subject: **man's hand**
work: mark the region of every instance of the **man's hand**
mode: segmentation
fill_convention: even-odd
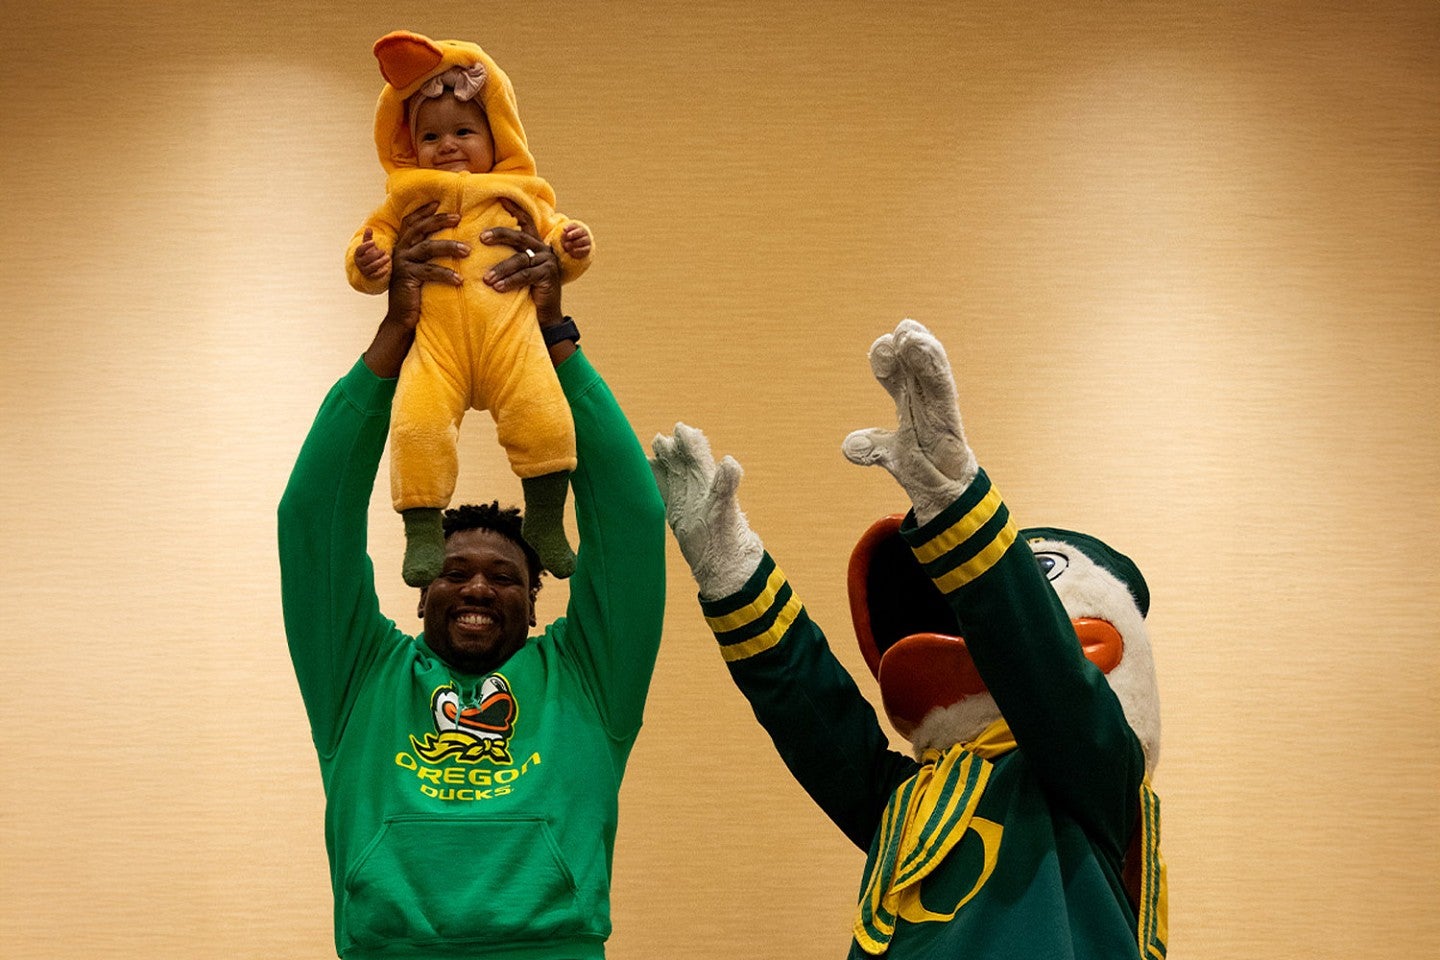
[[[672,437],[657,435],[652,443],[655,456],[649,460],[665,505],[667,519],[704,598],[719,599],[740,590],[759,565],[764,547],[738,506],[737,487],[743,472],[737,461],[727,455],[717,466],[705,435],[699,430],[677,422]]]
[[[495,227],[483,231],[479,239],[487,245],[505,245],[517,250],[517,254],[493,266],[483,277],[484,282],[498,291],[510,291],[528,286],[542,328],[563,322],[559,260],[555,253],[539,236],[533,220],[524,208],[508,199],[501,199],[500,203],[517,221],[518,229]]]
[[[463,282],[460,274],[453,269],[431,262],[435,258],[465,258],[470,252],[470,246],[460,241],[431,239],[431,235],[440,230],[453,228],[460,223],[459,215],[437,213],[438,203],[433,201],[414,210],[402,220],[393,251],[387,318],[414,330],[420,318],[421,288],[429,281],[458,287]]]
[[[421,289],[427,281],[459,286],[462,277],[454,270],[429,261],[437,257],[462,258],[469,254],[471,248],[462,242],[430,239],[434,232],[455,227],[460,221],[456,214],[437,214],[438,203],[432,202],[413,210],[402,221],[390,259],[390,281],[387,313],[363,359],[372,372],[383,378],[396,378],[413,341],[415,328],[420,319]]]
[[[869,354],[873,374],[896,402],[898,428],[892,431],[874,428],[852,432],[842,444],[843,453],[851,462],[862,465],[879,464],[892,474],[912,500],[917,523],[924,525],[958,497],[978,473],[978,463],[965,438],[952,371],[943,346],[923,325],[908,319],[901,322],[894,332],[876,339]]]
[[[373,239],[373,229],[365,228],[362,243],[355,251],[354,262],[357,269],[367,280],[376,281],[388,279],[391,259],[389,254],[378,246]]]

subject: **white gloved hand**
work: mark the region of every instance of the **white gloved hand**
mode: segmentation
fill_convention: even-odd
[[[848,460],[859,465],[881,465],[893,475],[911,499],[917,523],[921,526],[936,516],[962,493],[978,473],[978,463],[966,440],[958,408],[954,378],[943,345],[922,325],[907,318],[891,333],[876,339],[868,354],[874,375],[896,402],[898,428],[893,431],[876,428],[855,431],[846,438],[841,449]]]
[[[653,442],[654,455],[649,461],[666,508],[666,515],[682,553],[705,599],[719,599],[739,591],[758,567],[765,548],[739,508],[737,490],[743,471],[734,457],[726,456],[717,466],[704,433],[697,429],[677,422],[671,438],[658,433]]]

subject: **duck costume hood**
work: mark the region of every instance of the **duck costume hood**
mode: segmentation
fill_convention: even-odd
[[[536,177],[536,165],[520,121],[514,92],[509,78],[477,44],[454,40],[436,41],[408,31],[395,31],[378,39],[372,48],[386,83],[377,102],[374,135],[378,158],[387,173],[418,167],[406,103],[430,81],[456,68],[479,84],[479,94],[473,97],[487,116],[495,147],[494,173]]]

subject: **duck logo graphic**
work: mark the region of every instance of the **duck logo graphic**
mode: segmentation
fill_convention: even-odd
[[[426,734],[423,739],[409,737],[415,754],[426,761],[437,764],[445,760],[473,764],[485,759],[500,764],[510,764],[512,760],[509,744],[518,710],[508,682],[498,673],[485,678],[472,700],[467,703],[462,700],[457,683],[437,688],[432,697],[432,711],[436,732]]]

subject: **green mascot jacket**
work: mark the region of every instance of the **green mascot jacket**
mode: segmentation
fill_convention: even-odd
[[[729,668],[792,774],[851,841],[869,854],[856,908],[850,959],[886,956],[894,960],[1114,960],[1125,957],[1164,958],[1166,933],[1164,875],[1159,855],[1159,805],[1148,785],[1143,749],[1105,675],[1083,656],[1071,620],[983,470],[958,500],[921,529],[908,516],[899,531],[962,624],[966,644],[1004,718],[974,741],[915,759],[891,750],[873,710],[834,655],[784,574],[767,553],[747,584],[732,596],[700,603]],[[1132,862],[1140,879],[1134,894],[1128,889],[1126,871]]]

